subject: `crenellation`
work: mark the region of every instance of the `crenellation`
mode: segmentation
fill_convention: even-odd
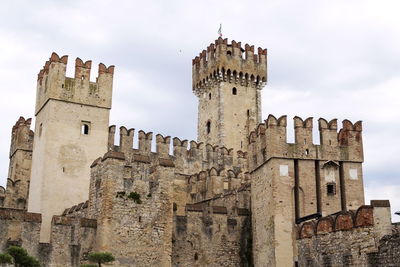
[[[350,121],[345,120],[341,130],[337,133],[337,120],[333,119],[328,123],[326,119],[320,118],[319,121],[320,145],[313,144],[313,122],[311,117],[304,120],[297,116],[294,119],[295,144],[287,143],[286,115],[278,119],[270,114],[265,122],[258,125],[256,129],[249,134],[249,151],[251,151],[251,157],[250,168],[254,169],[265,161],[274,157],[289,158],[296,158],[318,160],[333,160],[338,161],[363,162],[363,154],[361,132],[361,122],[358,122],[353,125]]]
[[[171,137],[169,136],[164,137],[163,135],[159,134],[157,134],[156,137],[156,153],[160,154],[160,156],[168,157],[169,155],[170,145]]]
[[[254,55],[254,46],[250,47],[247,43],[244,50],[241,48],[241,42],[232,41],[229,45],[227,39],[218,38],[215,42],[215,46],[212,44],[193,59],[193,89],[197,95],[204,89],[208,87],[207,85],[210,77],[214,82],[218,82],[218,76],[221,76],[223,81],[231,82],[237,79],[240,72],[245,73],[242,77],[247,84],[248,82],[250,86],[260,86],[266,82],[266,61],[267,51],[266,49],[258,48],[258,55]],[[245,58],[243,58],[243,52],[245,52]],[[235,76],[233,80],[231,76]]]
[[[153,134],[154,133],[150,132],[147,133],[142,130],[140,130],[139,133],[138,145],[138,149],[140,154],[150,154],[151,152],[151,147]]]
[[[134,133],[135,129],[133,128],[132,128],[128,130],[126,127],[122,126],[120,128],[120,143],[119,147],[120,151],[124,153],[129,154],[133,148]]]
[[[57,54],[53,52],[49,61],[46,62],[43,68],[38,75],[37,93],[36,114],[42,109],[49,99],[72,102],[80,104],[84,104],[109,109],[111,108],[111,99],[112,83],[114,70],[114,66],[109,66],[108,68],[102,63],[99,64],[99,73],[96,82],[90,82],[90,74],[92,63],[93,62],[89,60],[84,63],[80,58],[76,58],[75,63],[75,71],[74,78],[66,77],[66,71],[68,59],[68,56],[64,56],[60,58]]]
[[[83,62],[78,56],[75,61],[75,73],[74,78],[80,80],[90,81],[90,75],[92,62],[93,61],[89,60],[84,63]]]
[[[11,158],[17,150],[30,151],[31,153],[33,146],[34,133],[30,128],[32,120],[31,118],[25,120],[25,118],[21,116],[13,127],[12,130],[11,142],[10,149],[9,157]]]
[[[338,137],[338,141],[341,147],[346,148],[342,152],[341,156],[347,160],[352,161],[363,161],[363,155],[362,132],[362,122],[358,121],[354,124],[348,120],[344,120],[342,123],[342,129],[339,130]]]
[[[110,127],[109,125],[108,132],[108,150],[107,148],[108,152],[110,150],[114,150],[115,144],[115,137],[116,127],[115,125],[111,125]]]
[[[354,212],[350,211],[344,211],[323,217],[313,221],[309,221],[302,223],[299,227],[298,235],[298,239],[309,238],[315,235],[321,235],[329,233],[336,231],[347,231],[352,230],[356,228],[363,227],[374,227],[373,207],[369,205],[363,205]]]

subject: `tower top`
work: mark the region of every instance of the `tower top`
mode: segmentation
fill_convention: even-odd
[[[192,81],[194,93],[198,96],[209,87],[219,82],[241,83],[243,85],[262,89],[267,80],[267,49],[258,48],[258,54],[254,54],[254,45],[245,44],[245,49],[242,48],[241,43],[233,40],[229,44],[227,38],[223,39],[221,37],[211,44],[197,56],[192,60]]]
[[[38,74],[37,87],[37,100],[35,113],[37,114],[47,102],[49,99],[53,99],[62,101],[88,105],[110,109],[111,107],[112,88],[114,69],[113,65],[107,67],[102,63],[99,64],[97,76],[95,82],[90,81],[90,76],[92,61],[83,62],[80,58],[76,58],[75,63],[75,73],[74,78],[66,77],[66,70],[68,59],[67,55],[59,57],[54,51],[49,59],[45,64]]]

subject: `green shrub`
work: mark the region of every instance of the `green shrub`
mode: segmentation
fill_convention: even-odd
[[[84,264],[80,265],[80,267],[98,267],[98,265],[96,264]]]
[[[102,262],[103,263],[106,263],[111,262],[115,260],[114,256],[111,253],[107,252],[93,252],[95,253],[90,253],[88,256],[88,260],[91,262],[95,262],[99,265],[97,266],[101,267]]]
[[[12,259],[13,259],[11,255],[7,254],[0,254],[0,264],[11,264],[13,263]]]
[[[15,266],[28,267],[40,267],[40,264],[38,260],[34,257],[30,256],[24,248],[16,246],[10,246],[7,250],[8,254],[13,258],[15,265]]]

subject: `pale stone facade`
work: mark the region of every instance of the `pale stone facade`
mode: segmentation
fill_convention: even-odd
[[[23,246],[45,266],[54,267],[68,266],[75,267],[86,262],[89,252],[110,251],[116,259],[112,266],[277,266],[367,266],[380,263],[397,264],[398,226],[391,225],[390,206],[387,201],[373,201],[370,206],[364,206],[362,124],[344,120],[342,128],[338,131],[337,120],[319,119],[320,146],[313,143],[313,119],[294,118],[295,144],[287,143],[287,118],[270,116],[261,124],[261,91],[267,78],[267,50],[259,48],[258,55],[254,55],[254,47],[219,38],[193,60],[193,90],[198,99],[198,141],[190,141],[155,134],[155,151],[151,151],[154,133],[135,130],[108,125],[114,68],[100,64],[96,83],[90,82],[91,60],[84,63],[78,58],[75,63],[75,78],[64,77],[67,58],[53,54],[38,77],[35,134],[30,129],[30,120],[19,119],[12,131],[9,182],[6,189],[0,187],[0,251],[13,244]],[[119,145],[115,144],[115,134],[119,134]],[[135,137],[139,147],[133,147]]]
[[[102,63],[99,67],[99,73],[96,83],[90,82],[90,76],[91,60],[84,63],[77,57],[75,64],[75,78],[66,77],[67,56],[59,57],[54,52],[39,74],[37,88],[35,138],[33,149],[30,195],[28,207],[28,211],[42,214],[41,242],[48,242],[50,237],[50,224],[53,215],[59,214],[66,208],[77,202],[86,201],[89,187],[90,165],[97,157],[107,151],[109,112],[111,105],[113,66],[106,69]]]

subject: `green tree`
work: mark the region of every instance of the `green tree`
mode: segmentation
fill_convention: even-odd
[[[90,262],[94,262],[97,263],[99,267],[101,267],[102,262],[103,263],[106,263],[111,262],[115,260],[114,256],[111,253],[107,252],[93,252],[95,253],[91,253],[88,255],[88,259]]]
[[[7,250],[8,254],[13,258],[15,266],[18,267],[40,267],[40,264],[38,260],[27,253],[26,249],[16,246],[10,246]]]
[[[0,265],[5,264],[11,264],[13,263],[11,255],[7,254],[0,254]]]

